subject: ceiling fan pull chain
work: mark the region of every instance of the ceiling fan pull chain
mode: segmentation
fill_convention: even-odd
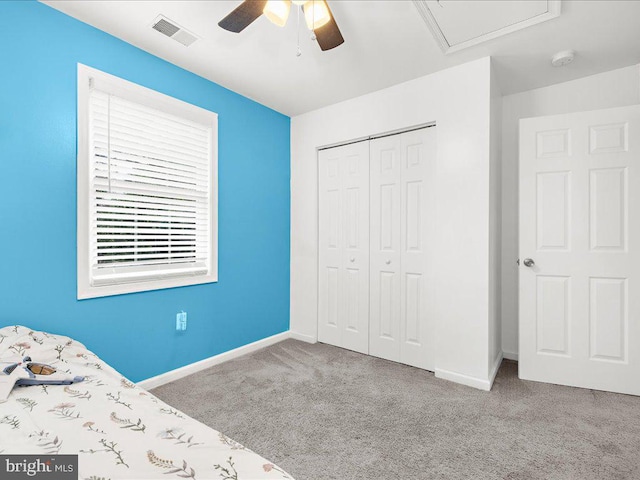
[[[316,0],[312,0],[312,21],[311,36],[311,40],[314,41],[316,40],[315,27],[315,5],[313,2]]]
[[[299,57],[303,54],[302,53],[300,46],[300,11],[303,7],[299,7],[297,11],[297,49],[296,56]]]

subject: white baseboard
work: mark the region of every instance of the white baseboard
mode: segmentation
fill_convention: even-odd
[[[170,371],[136,383],[142,388],[149,390],[198,372],[208,368],[245,355],[290,338],[309,343],[317,343],[317,339],[312,336],[290,331],[286,331],[237,348]],[[488,379],[483,379],[441,369],[435,368],[435,376],[450,381],[486,391],[490,390],[503,358],[517,360],[517,354],[507,353],[499,354],[495,361]]]
[[[486,391],[489,391],[491,387],[491,384],[488,379],[482,379],[454,372],[436,368],[435,371],[435,375],[436,377],[471,387]]]
[[[435,368],[435,377],[440,378],[464,385],[486,391],[490,391],[494,381],[503,359],[503,355],[501,351],[496,358],[490,372],[488,379],[484,379],[470,376],[446,370]]]
[[[317,343],[317,338],[314,336],[304,334],[292,331],[290,331],[290,338],[309,343],[313,344]]]
[[[510,352],[503,352],[503,358],[509,360],[518,361],[518,353]]]
[[[137,383],[137,385],[144,389],[149,390],[179,379],[198,372],[213,366],[253,352],[282,341],[291,338],[291,333],[286,331],[234,349],[199,361],[167,372],[147,379]]]

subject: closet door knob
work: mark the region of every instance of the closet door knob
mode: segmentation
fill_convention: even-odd
[[[386,260],[385,264],[386,263],[388,266],[391,262],[391,260]]]
[[[351,257],[350,259],[350,263],[351,261],[352,263],[355,261],[355,257]]]

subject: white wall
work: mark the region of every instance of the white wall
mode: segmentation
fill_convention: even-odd
[[[291,331],[312,341],[317,337],[317,147],[391,131],[435,121],[437,136],[437,190],[438,204],[436,210],[438,261],[435,267],[438,281],[436,311],[437,334],[436,374],[482,388],[489,387],[489,247],[490,59],[485,58],[292,118],[291,133]]]
[[[490,248],[489,256],[490,274],[489,352],[488,365],[491,377],[496,375],[502,356],[501,302],[501,171],[501,132],[502,96],[494,68],[492,68],[491,77],[490,158]]]
[[[518,268],[516,262],[518,255],[518,121],[522,118],[559,114],[630,105],[640,103],[640,67],[636,65],[599,74],[560,84],[503,97],[502,106],[502,348],[507,358],[517,358],[518,344],[517,318],[518,304]]]

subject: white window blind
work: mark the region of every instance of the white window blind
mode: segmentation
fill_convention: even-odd
[[[168,103],[166,96],[156,105],[148,90],[136,101],[136,94],[111,82],[97,81],[93,76],[89,81],[87,113],[88,181],[87,195],[88,263],[89,288],[165,280],[157,289],[186,283],[166,283],[171,278],[206,277],[213,282],[216,248],[212,227],[215,214],[212,210],[213,180],[214,126],[209,122],[195,121],[180,112],[182,102],[164,109],[155,107]],[[140,287],[119,289],[116,293],[149,289]],[[204,282],[187,280],[187,284]]]

